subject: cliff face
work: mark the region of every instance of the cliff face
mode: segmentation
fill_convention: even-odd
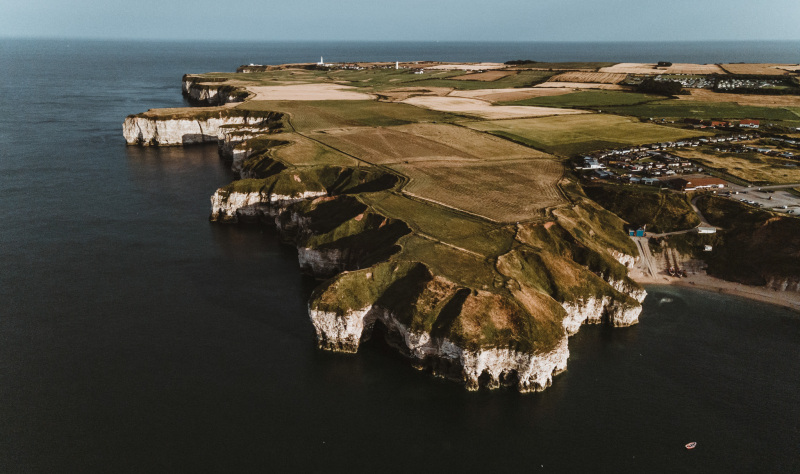
[[[226,192],[219,190],[211,198],[212,211],[210,220],[222,222],[237,222],[241,220],[264,220],[268,222],[276,217],[290,204],[307,199],[327,195],[327,191],[305,191],[297,194],[287,195],[261,191],[245,192]]]
[[[566,180],[559,184],[570,204],[541,212],[544,220],[512,224],[490,223],[427,203],[420,203],[405,196],[401,187],[406,178],[387,168],[334,165],[294,165],[275,158],[274,147],[290,146],[291,139],[268,133],[280,128],[284,120],[281,114],[215,107],[151,112],[128,117],[123,127],[127,143],[145,145],[177,145],[217,141],[221,155],[242,178],[214,192],[210,220],[217,222],[257,221],[274,223],[285,241],[296,244],[301,271],[324,280],[309,300],[309,313],[320,349],[355,353],[362,342],[378,336],[411,360],[415,366],[440,376],[464,382],[468,388],[509,386],[523,392],[541,390],[551,385],[553,376],[567,368],[568,339],[582,324],[603,322],[617,327],[636,324],[645,292],[626,276],[635,252],[628,238],[615,229],[622,223],[587,199]],[[216,100],[202,88],[190,79],[183,85],[194,100]]]
[[[361,200],[361,190],[386,194],[396,183],[370,170],[329,167],[282,169],[263,179],[237,181],[212,196],[212,221],[231,222],[252,218],[274,222],[285,240],[296,244],[301,270],[319,278],[328,278],[312,296],[308,309],[320,349],[352,353],[377,333],[418,367],[440,376],[465,382],[467,388],[511,386],[522,392],[542,390],[551,384],[553,376],[567,368],[568,336],[576,333],[582,324],[603,322],[618,327],[636,324],[645,292],[626,277],[624,264],[633,260],[623,249],[613,248],[613,239],[594,224],[578,220],[583,208],[576,208],[550,223],[517,225],[516,245],[508,253],[498,256],[493,270],[502,283],[480,288],[434,269],[440,265],[410,249],[416,232],[407,225]]]
[[[280,120],[281,114],[252,114],[231,109],[210,109],[192,114],[158,115],[145,113],[127,117],[123,124],[123,134],[128,145],[159,146],[189,145],[198,143],[219,142],[224,136],[223,132],[230,131],[225,128],[246,126],[259,128],[266,132],[275,122]]]
[[[388,343],[411,358],[416,366],[430,370],[433,374],[463,382],[469,390],[475,390],[482,386],[496,388],[502,385],[515,387],[520,392],[540,391],[550,386],[554,375],[566,370],[569,354],[566,334],[552,349],[538,353],[522,352],[506,348],[494,348],[471,350],[460,346],[447,338],[433,337],[428,332],[415,332],[400,322],[398,317],[389,310],[378,306],[373,306],[342,314],[309,308],[309,313],[316,332],[319,348],[342,352],[356,352],[360,343],[369,339],[376,323],[380,322],[385,329]]]
[[[237,102],[243,102],[249,95],[247,91],[224,83],[227,81],[211,82],[206,78],[200,78],[196,76],[184,75],[182,82],[182,93],[192,105],[214,106]]]

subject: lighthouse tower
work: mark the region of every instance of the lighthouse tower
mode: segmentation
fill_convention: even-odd
[[[317,64],[319,66],[324,66],[324,61],[322,56],[321,55],[320,60]]]

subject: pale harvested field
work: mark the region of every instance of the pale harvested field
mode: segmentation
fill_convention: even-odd
[[[455,125],[439,124],[420,124],[399,125],[393,128],[399,131],[428,139],[436,143],[445,143],[449,146],[458,150],[464,155],[469,154],[484,160],[500,160],[552,158],[548,154],[484,133],[477,132],[471,129]]]
[[[791,67],[791,65],[781,64],[721,64],[721,67],[732,74],[757,75],[785,75],[790,73],[784,68]]]
[[[357,88],[335,84],[318,83],[316,84],[300,84],[272,86],[249,86],[246,88],[256,96],[251,100],[274,101],[281,101],[285,100],[302,101],[337,100],[373,100],[375,96],[361,92]]]
[[[474,71],[479,70],[502,69],[508,67],[504,64],[500,63],[465,63],[461,64],[443,64],[425,67],[425,69],[436,70],[455,70]]]
[[[332,130],[310,134],[312,138],[365,161],[378,164],[429,162],[484,162],[492,160],[527,159],[550,159],[549,155],[494,136],[454,125],[440,124],[411,124],[393,127],[366,127]]]
[[[625,80],[627,76],[627,74],[597,72],[565,72],[552,77],[547,82],[566,82],[589,83],[617,84]]]
[[[587,112],[578,110],[541,107],[515,106],[496,106],[483,100],[457,97],[437,97],[421,96],[407,99],[401,102],[408,104],[433,110],[452,113],[475,116],[493,120],[498,119],[532,117],[556,115],[581,114]]]
[[[586,83],[570,82],[545,82],[534,86],[534,88],[545,89],[590,89],[613,90],[627,90],[630,88],[617,84]]]
[[[789,106],[796,107],[800,107],[800,96],[790,95],[777,95],[773,96],[769,95],[743,94],[718,93],[705,89],[689,89],[691,95],[684,95],[678,96],[679,100],[683,100],[711,102],[734,102],[740,105],[756,106],[779,107]]]
[[[404,87],[402,88],[380,91],[379,95],[381,98],[385,97],[387,101],[400,102],[410,97],[419,96],[446,96],[454,89],[446,87]]]
[[[700,64],[674,63],[672,66],[664,68],[657,68],[657,63],[621,63],[613,66],[602,68],[598,71],[608,73],[635,74],[725,74],[725,71],[717,65],[713,64]]]
[[[800,65],[775,65],[780,69],[782,69],[788,71],[796,72],[800,71]]]
[[[418,163],[396,166],[397,170],[407,175],[411,179],[402,192],[412,196],[454,208],[498,222],[513,222],[533,219],[543,216],[543,209],[565,203],[557,185],[563,173],[563,166],[558,160],[543,160],[484,163],[447,162],[441,163]]]
[[[487,82],[491,82],[516,73],[515,71],[497,70],[492,70],[484,72],[467,74],[459,76],[451,77],[448,79],[455,80],[467,80]]]
[[[459,97],[479,99],[491,102],[514,101],[523,100],[536,97],[551,96],[561,95],[573,92],[567,89],[547,88],[510,88],[508,89],[489,89],[467,90],[463,91],[459,90],[454,90],[448,94],[451,97]]]

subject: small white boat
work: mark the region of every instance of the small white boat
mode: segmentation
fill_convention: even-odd
[[[696,447],[697,443],[695,442],[691,442],[687,444],[686,443],[685,448],[688,450],[694,449]]]

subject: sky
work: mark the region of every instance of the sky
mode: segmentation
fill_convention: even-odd
[[[600,41],[787,40],[800,40],[800,0],[398,0],[281,0],[140,0],[123,2],[104,0],[0,0],[0,37],[19,37],[163,40],[303,41]]]

